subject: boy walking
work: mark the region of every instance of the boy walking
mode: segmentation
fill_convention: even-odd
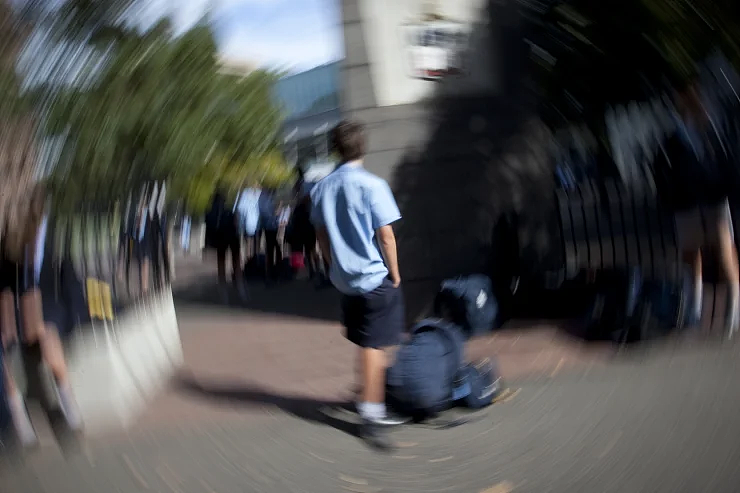
[[[362,165],[366,144],[364,129],[359,123],[344,120],[332,132],[333,144],[341,159],[339,166],[329,175],[318,183],[311,192],[311,219],[316,228],[317,239],[329,268],[331,282],[344,295],[342,301],[342,316],[347,338],[359,347],[359,364],[361,375],[361,398],[356,407],[362,420],[361,435],[372,446],[386,450],[393,447],[385,432],[389,427],[401,424],[407,420],[389,414],[385,405],[386,362],[385,349],[399,342],[405,320],[403,296],[401,290],[395,238],[392,226],[401,216],[390,188],[385,181],[365,170]]]

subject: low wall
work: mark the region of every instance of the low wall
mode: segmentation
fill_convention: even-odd
[[[73,389],[85,422],[86,432],[93,434],[127,427],[139,416],[145,406],[168,381],[184,361],[177,320],[171,291],[166,290],[136,303],[112,321],[94,321],[92,326],[80,327],[66,342],[66,357]],[[20,386],[27,387],[20,358],[16,358],[13,371]]]

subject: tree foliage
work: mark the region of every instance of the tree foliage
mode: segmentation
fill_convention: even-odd
[[[23,218],[28,208],[36,170],[37,142],[36,137],[37,123],[32,106],[21,90],[21,81],[16,71],[17,57],[30,31],[30,26],[18,14],[7,1],[0,0],[0,118],[2,122],[0,126],[0,234],[6,233],[6,228],[22,228]]]
[[[274,161],[281,116],[272,102],[271,91],[276,75],[263,71],[256,71],[240,77],[220,73],[216,42],[207,23],[203,22],[178,37],[173,36],[168,22],[163,21],[144,33],[131,28],[121,30],[115,40],[108,43],[106,56],[102,64],[93,69],[98,73],[90,86],[57,89],[47,121],[48,134],[65,137],[60,163],[53,177],[67,193],[65,206],[80,198],[99,203],[123,198],[129,191],[139,189],[142,183],[154,180],[168,182],[170,198],[192,200],[191,208],[198,209],[204,205],[203,197],[211,194],[216,186],[225,181],[235,188],[251,176],[258,176],[264,163]]]

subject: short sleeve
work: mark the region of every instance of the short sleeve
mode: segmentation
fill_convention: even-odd
[[[382,181],[371,189],[370,196],[370,206],[372,218],[373,228],[377,230],[382,227],[393,223],[401,219],[401,215],[392,192],[390,188],[386,182]]]

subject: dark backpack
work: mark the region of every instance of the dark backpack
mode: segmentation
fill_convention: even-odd
[[[692,279],[688,274],[675,281],[663,280],[647,281],[643,283],[633,319],[633,331],[634,335],[631,342],[653,340],[664,337],[675,330],[681,331],[686,328],[694,326],[700,322],[695,319],[693,308],[694,301]]]
[[[460,385],[456,387],[453,393],[453,398],[458,404],[471,409],[480,409],[492,404],[495,399],[499,396],[504,389],[502,380],[493,364],[489,361],[485,361],[477,364],[469,364],[464,367],[460,381]]]
[[[447,280],[443,282],[435,300],[434,307],[435,316],[450,320],[457,325],[462,327],[468,337],[483,335],[493,330],[497,321],[498,307],[493,291],[492,280],[486,275],[473,275],[468,277]]]
[[[411,329],[411,337],[398,351],[395,363],[388,369],[386,401],[395,411],[420,421],[434,416],[443,411],[459,404],[476,409],[491,404],[494,397],[498,394],[500,385],[492,366],[474,366],[464,364],[464,337],[460,328],[451,323],[436,319],[428,319],[421,322]]]

